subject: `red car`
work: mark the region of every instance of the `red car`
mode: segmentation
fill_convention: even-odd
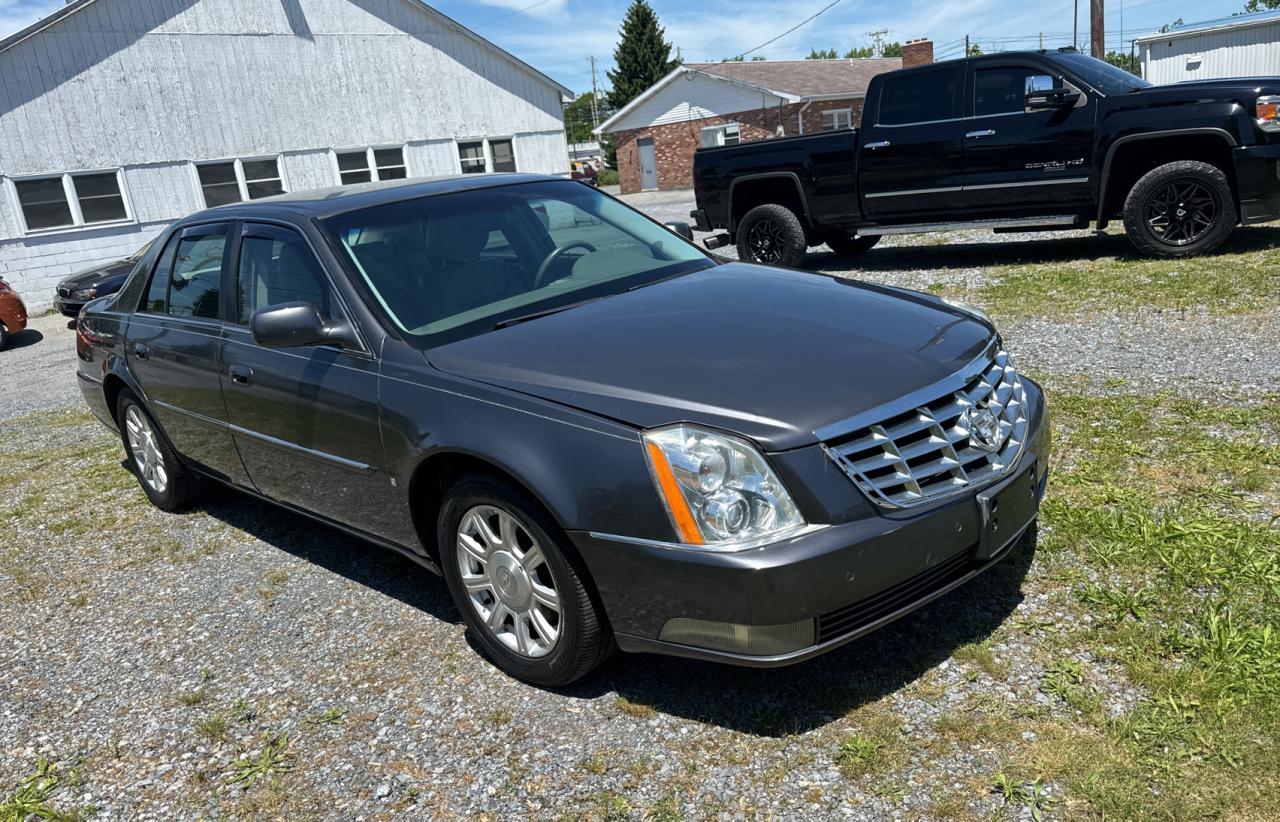
[[[26,307],[19,295],[2,279],[0,279],[0,349],[5,348],[11,336],[25,329],[27,325],[27,312]]]
[[[597,186],[599,173],[597,169],[589,163],[573,162],[571,168],[571,179],[584,182],[593,186]]]

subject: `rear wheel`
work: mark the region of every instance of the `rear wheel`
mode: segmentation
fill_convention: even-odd
[[[181,463],[149,413],[130,390],[122,389],[117,401],[117,419],[129,463],[145,494],[156,507],[168,512],[179,512],[189,509],[199,496],[201,479]]]
[[[518,488],[495,478],[476,476],[463,479],[447,493],[440,514],[437,534],[443,572],[455,604],[482,650],[500,669],[521,680],[548,687],[564,686],[586,675],[608,658],[614,647],[611,633],[589,592],[586,571],[564,543],[565,537],[537,503]]]
[[[1124,209],[1124,220],[1128,237],[1134,246],[1149,256],[1171,258],[1186,257],[1209,252],[1221,245],[1233,230],[1237,221],[1237,213],[1230,185],[1223,171],[1212,165],[1196,161],[1177,161],[1160,166],[1140,178],[1128,195]]]
[[[778,204],[765,204],[751,209],[739,223],[736,230],[738,255],[742,261],[796,268],[802,261],[809,246],[804,228],[796,214],[786,207]]]
[[[824,237],[826,245],[835,253],[842,256],[856,256],[864,253],[876,245],[881,239],[881,235],[853,235],[845,233],[836,233]]]

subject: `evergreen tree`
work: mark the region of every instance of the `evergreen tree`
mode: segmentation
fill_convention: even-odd
[[[620,33],[621,39],[614,53],[615,68],[607,73],[612,86],[606,99],[611,109],[617,110],[624,106],[676,67],[679,62],[671,59],[671,45],[664,40],[664,32],[654,11],[646,0],[634,0],[626,13]]]

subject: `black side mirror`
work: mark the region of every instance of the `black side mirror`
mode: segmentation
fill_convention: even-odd
[[[691,243],[694,239],[693,232],[690,226],[687,222],[680,221],[666,222],[665,226],[670,230]]]
[[[1076,105],[1081,97],[1080,93],[1067,88],[1057,88],[1030,92],[1025,95],[1025,109],[1028,113],[1040,111],[1068,109]]]
[[[290,302],[263,308],[254,312],[250,319],[250,332],[255,343],[266,348],[279,348],[322,344],[355,345],[355,336],[347,323],[327,325],[315,304],[303,302]]]

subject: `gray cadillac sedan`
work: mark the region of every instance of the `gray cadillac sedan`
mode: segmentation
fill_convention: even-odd
[[[622,203],[579,182],[528,175],[495,175],[382,184],[294,194],[212,209],[181,220],[159,237],[117,294],[90,303],[78,320],[79,383],[93,412],[121,435],[130,466],[147,496],[166,512],[190,508],[207,480],[221,482],[364,537],[440,573],[478,645],[504,671],[535,684],[559,686],[584,676],[618,648],[759,666],[787,664],[830,650],[913,610],[992,566],[1033,526],[1047,477],[1048,426],[1040,387],[1017,372],[996,331],[980,312],[923,294],[803,272],[723,262]]]

